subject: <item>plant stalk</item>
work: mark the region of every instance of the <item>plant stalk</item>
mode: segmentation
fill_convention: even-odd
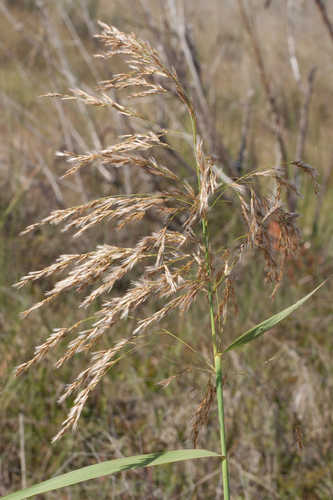
[[[230,498],[229,476],[226,441],[224,412],[223,393],[222,364],[222,354],[218,352],[214,309],[213,290],[211,278],[211,270],[209,250],[209,240],[207,216],[205,214],[202,219],[202,233],[205,250],[205,257],[208,280],[208,294],[210,321],[215,369],[216,383],[216,393],[218,408],[218,417],[220,433],[220,443],[222,456],[224,457],[221,463],[224,500],[229,500]],[[189,112],[191,119],[194,148],[196,154],[197,140],[197,126],[195,113],[191,105],[189,105]],[[199,188],[200,188],[200,176],[199,167],[197,164],[196,168]]]
[[[216,394],[218,406],[218,413],[220,432],[221,453],[225,457],[222,461],[222,476],[223,484],[224,500],[230,500],[229,473],[226,440],[224,418],[224,413],[223,390],[222,371],[221,354],[217,354],[215,357],[216,383]]]
[[[220,432],[220,443],[222,456],[224,457],[221,464],[222,470],[222,478],[223,484],[224,500],[229,500],[230,498],[229,476],[226,441],[225,424],[224,413],[223,390],[222,367],[222,359],[221,361],[222,354],[218,352],[217,345],[216,329],[215,325],[214,310],[213,294],[211,280],[211,272],[209,256],[209,248],[208,225],[207,220],[205,217],[202,221],[202,229],[205,248],[205,254],[207,270],[209,279],[208,284],[208,294],[210,317],[211,330],[213,347],[216,381],[216,395],[218,407],[218,416]]]

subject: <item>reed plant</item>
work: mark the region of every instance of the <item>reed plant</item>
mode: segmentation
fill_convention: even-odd
[[[288,168],[250,171],[242,177],[220,181],[221,173],[208,153],[200,136],[196,111],[190,95],[184,89],[174,69],[168,67],[159,52],[133,34],[127,34],[100,22],[101,32],[97,37],[106,50],[98,56],[108,62],[115,54],[125,59],[128,70],[100,83],[94,94],[74,88],[66,95],[52,93],[46,96],[66,100],[74,100],[97,107],[111,108],[133,122],[138,131],[122,137],[119,142],[104,149],[79,154],[72,151],[62,151],[57,155],[70,164],[65,177],[89,168],[124,169],[132,176],[149,175],[154,181],[155,191],[108,195],[73,207],[54,211],[47,217],[27,228],[22,234],[38,230],[45,225],[58,226],[78,238],[92,228],[106,223],[112,232],[122,229],[139,236],[131,247],[106,244],[98,245],[86,253],[64,254],[48,267],[28,273],[17,284],[18,289],[39,279],[60,276],[44,298],[23,313],[24,318],[36,310],[51,303],[64,293],[81,293],[80,307],[89,310],[87,316],[71,325],[54,329],[49,337],[35,349],[34,357],[17,368],[18,375],[46,358],[50,350],[67,341],[67,347],[56,363],[57,369],[80,353],[91,353],[88,365],[65,389],[60,401],[75,395],[73,406],[53,441],[59,440],[67,430],[76,428],[87,399],[107,372],[136,350],[157,324],[160,330],[167,316],[186,313],[197,300],[206,301],[210,327],[207,343],[212,347],[210,359],[187,344],[207,372],[207,391],[196,412],[193,427],[194,445],[200,428],[206,422],[209,409],[216,398],[218,408],[219,450],[170,450],[106,462],[66,474],[4,497],[10,499],[26,498],[33,495],[117,471],[209,456],[220,460],[224,499],[230,499],[230,492],[224,411],[222,362],[226,353],[259,337],[305,302],[317,289],[286,309],[262,322],[238,337],[229,345],[225,345],[223,331],[229,309],[234,304],[236,283],[244,271],[244,265],[257,251],[263,255],[267,282],[272,283],[271,294],[275,294],[282,279],[285,263],[299,248],[299,231],[296,225],[296,214],[288,212],[284,201],[290,191],[296,192],[296,188],[282,173]],[[150,109],[146,111],[143,105],[132,106],[133,100],[148,99],[149,104],[156,94],[178,102],[183,110],[184,136],[190,125],[193,174],[189,175],[163,164],[160,152],[171,147],[174,132],[162,129],[152,122]],[[243,220],[244,232],[234,236],[231,244],[221,246],[219,239],[210,234],[209,223],[219,217],[219,203],[227,195]],[[99,341],[111,332],[115,339],[107,349],[98,350]],[[125,320],[133,327],[130,335],[120,338],[117,334]],[[298,160],[293,166],[314,177],[314,169]],[[143,235],[139,222],[148,216],[153,229]],[[141,319],[139,315],[147,302],[156,310]],[[279,228],[278,237],[271,234],[272,221]],[[115,97],[120,91],[124,96],[121,104]],[[182,343],[179,333],[167,332]],[[129,282],[125,291],[116,285]],[[260,178],[265,180],[258,190]],[[211,385],[210,378],[215,377],[215,384]],[[136,223],[140,231],[134,230]]]

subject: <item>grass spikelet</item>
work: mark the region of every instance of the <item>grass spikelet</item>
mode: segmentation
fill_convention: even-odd
[[[199,434],[201,428],[207,424],[210,409],[213,403],[215,395],[215,388],[210,378],[209,377],[205,395],[199,405],[195,413],[192,426],[192,437],[193,447],[196,448]]]

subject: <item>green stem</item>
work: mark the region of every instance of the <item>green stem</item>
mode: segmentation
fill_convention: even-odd
[[[229,478],[227,452],[225,428],[223,393],[222,366],[221,353],[218,353],[217,344],[217,340],[215,323],[213,295],[211,279],[211,272],[209,256],[209,248],[208,225],[206,218],[202,219],[202,230],[205,249],[205,255],[208,277],[209,277],[208,286],[208,294],[210,317],[212,339],[216,379],[216,393],[218,408],[218,416],[220,432],[220,437],[221,453],[224,458],[222,461],[222,478],[223,484],[224,500],[230,500],[230,495]]]
[[[217,354],[215,357],[216,383],[216,391],[218,407],[218,414],[220,430],[220,437],[221,449],[222,455],[226,458],[222,462],[222,475],[224,496],[224,500],[229,500],[230,498],[229,476],[226,440],[224,420],[224,414],[223,391],[222,371],[221,360],[221,354]]]
[[[220,439],[221,453],[224,458],[221,463],[222,471],[223,490],[224,494],[224,500],[230,500],[230,495],[229,478],[227,452],[225,429],[223,394],[222,366],[221,353],[218,352],[214,310],[213,289],[211,277],[211,271],[209,249],[209,245],[208,222],[205,214],[202,219],[202,233],[205,250],[205,257],[208,280],[208,293],[209,309],[211,330],[216,380],[216,393],[218,408],[218,417],[220,432]],[[194,148],[194,152],[196,155],[197,139],[197,128],[196,117],[193,109],[189,104],[189,112],[191,119]],[[199,166],[196,164],[198,184],[200,190],[200,175]]]

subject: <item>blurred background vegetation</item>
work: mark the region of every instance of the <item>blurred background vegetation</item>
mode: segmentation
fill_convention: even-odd
[[[70,404],[57,405],[57,396],[87,362],[84,354],[55,372],[56,353],[22,377],[14,379],[13,368],[31,356],[34,348],[53,328],[81,318],[72,295],[21,322],[19,313],[41,297],[50,284],[45,280],[19,292],[11,287],[22,275],[50,264],[59,254],[75,252],[104,241],[126,245],[132,228],[113,233],[107,225],[79,240],[71,240],[52,227],[21,238],[18,233],[56,208],[63,208],[104,194],[154,189],[150,178],[102,168],[88,169],[72,178],[59,180],[67,165],[54,154],[60,150],[83,152],[111,145],[120,134],[131,133],[131,125],[109,110],[98,110],[38,97],[48,92],[62,92],[74,87],[89,89],[121,68],[121,63],[93,58],[99,47],[93,36],[98,30],[97,19],[149,40],[175,68],[196,103],[206,144],[232,179],[251,170],[272,168],[282,161],[302,160],[319,170],[320,193],[315,196],[311,180],[301,175],[295,179],[304,197],[297,200],[298,223],[302,237],[301,252],[287,264],[286,275],[273,301],[270,297],[273,288],[264,281],[263,263],[256,257],[246,264],[236,283],[238,314],[230,314],[225,329],[227,341],[296,300],[332,273],[333,239],[333,133],[333,36],[328,23],[333,21],[332,2],[305,1],[253,0],[247,2],[247,18],[242,17],[237,2],[230,0],[193,1],[123,0],[0,0],[0,134],[0,429],[0,491],[2,495],[66,471],[103,460],[162,449],[191,446],[192,419],[206,392],[207,377],[192,360],[191,352],[156,328],[142,348],[115,368],[96,389],[83,412],[77,433],[68,433],[57,445],[50,444]],[[332,286],[330,282],[303,308],[261,340],[229,356],[225,370],[226,417],[231,465],[231,484],[235,499],[333,499],[333,393]],[[39,498],[75,499],[112,498],[214,499],[220,496],[219,467],[212,461],[202,461],[107,477]],[[163,159],[187,176],[191,159],[187,133],[191,128],[176,105],[145,99],[153,121],[175,131],[172,144],[178,152]],[[185,317],[168,319],[168,329],[205,354],[209,349],[206,304],[199,304]],[[241,230],[241,216],[234,210],[232,196],[226,195],[211,226],[212,234],[224,245]],[[213,407],[207,425],[201,428],[197,446],[216,450],[218,431]],[[287,157],[283,159],[276,139],[280,133]],[[173,375],[177,375],[167,387],[159,383]],[[140,228],[156,224],[154,220],[145,220]],[[100,344],[111,342],[112,334]]]

